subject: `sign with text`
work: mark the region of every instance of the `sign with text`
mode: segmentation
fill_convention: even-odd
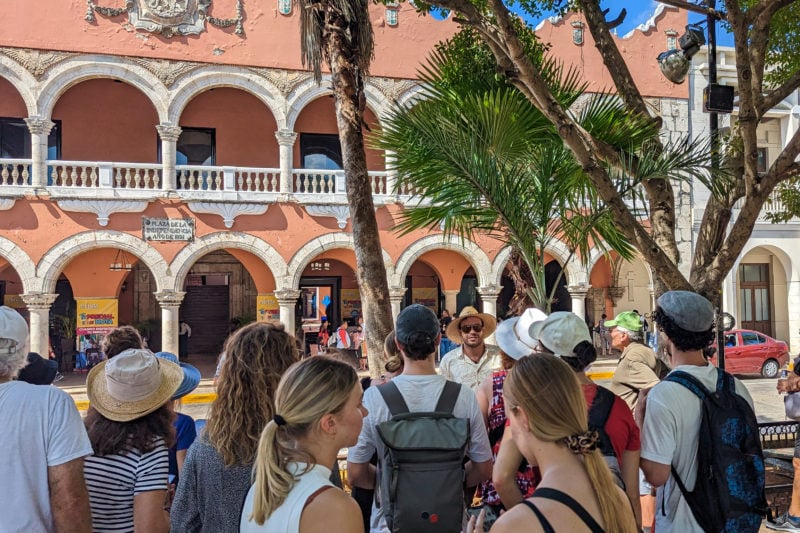
[[[280,319],[280,310],[278,302],[274,294],[259,294],[257,297],[257,321],[278,322]]]
[[[194,241],[195,220],[191,218],[153,218],[143,217],[143,239],[147,241]]]
[[[340,310],[342,319],[347,319],[361,314],[362,306],[359,289],[341,289],[340,293],[341,297],[341,306]],[[333,326],[338,328],[338,325]]]
[[[412,304],[419,304],[431,308],[436,313],[438,297],[438,292],[436,287],[431,288],[412,288]]]
[[[103,299],[77,299],[76,331],[78,335],[103,335],[118,326],[118,300],[114,298],[105,298]]]

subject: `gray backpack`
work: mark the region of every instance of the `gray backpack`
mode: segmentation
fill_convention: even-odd
[[[389,530],[394,533],[461,532],[464,510],[463,483],[465,478],[464,459],[470,440],[470,419],[454,417],[453,412],[462,385],[447,380],[434,412],[411,412],[396,385],[392,381],[378,388],[393,417],[389,420],[377,425],[377,429],[384,446],[383,456],[379,457],[377,503],[383,510],[383,515]]]

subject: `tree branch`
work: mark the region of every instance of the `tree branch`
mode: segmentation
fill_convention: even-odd
[[[682,9],[692,12],[704,15],[710,15],[720,20],[727,20],[727,15],[723,12],[696,4],[695,4],[680,0],[658,0],[663,4]]]
[[[796,71],[780,86],[766,93],[758,107],[759,116],[763,116],[768,111],[789,96],[800,87],[800,71]]]

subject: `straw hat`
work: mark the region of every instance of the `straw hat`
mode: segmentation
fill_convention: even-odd
[[[463,308],[458,317],[451,321],[446,330],[446,336],[452,341],[457,344],[462,344],[463,341],[460,332],[460,324],[465,318],[474,317],[481,319],[484,327],[481,333],[483,339],[494,333],[496,326],[496,319],[491,315],[479,312],[473,306],[468,306]]]
[[[157,357],[179,365],[183,372],[183,380],[175,393],[173,394],[172,399],[175,400],[182,398],[196,389],[201,381],[201,372],[195,367],[187,363],[179,362],[179,358],[176,355],[169,352],[158,352],[154,354]]]
[[[91,406],[107,418],[114,421],[125,422],[140,418],[157,410],[172,398],[184,379],[184,373],[178,365],[155,357],[150,351],[141,349],[129,349],[95,366],[90,372],[87,379],[87,392]]]

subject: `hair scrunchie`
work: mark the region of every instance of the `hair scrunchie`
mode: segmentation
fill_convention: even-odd
[[[564,437],[563,441],[574,454],[586,455],[592,452],[597,448],[597,444],[599,440],[599,435],[597,431],[587,430],[586,432],[579,434]]]
[[[276,425],[281,426],[285,426],[287,423],[284,418],[280,415],[276,414],[277,415],[274,415],[272,420],[274,421]]]

